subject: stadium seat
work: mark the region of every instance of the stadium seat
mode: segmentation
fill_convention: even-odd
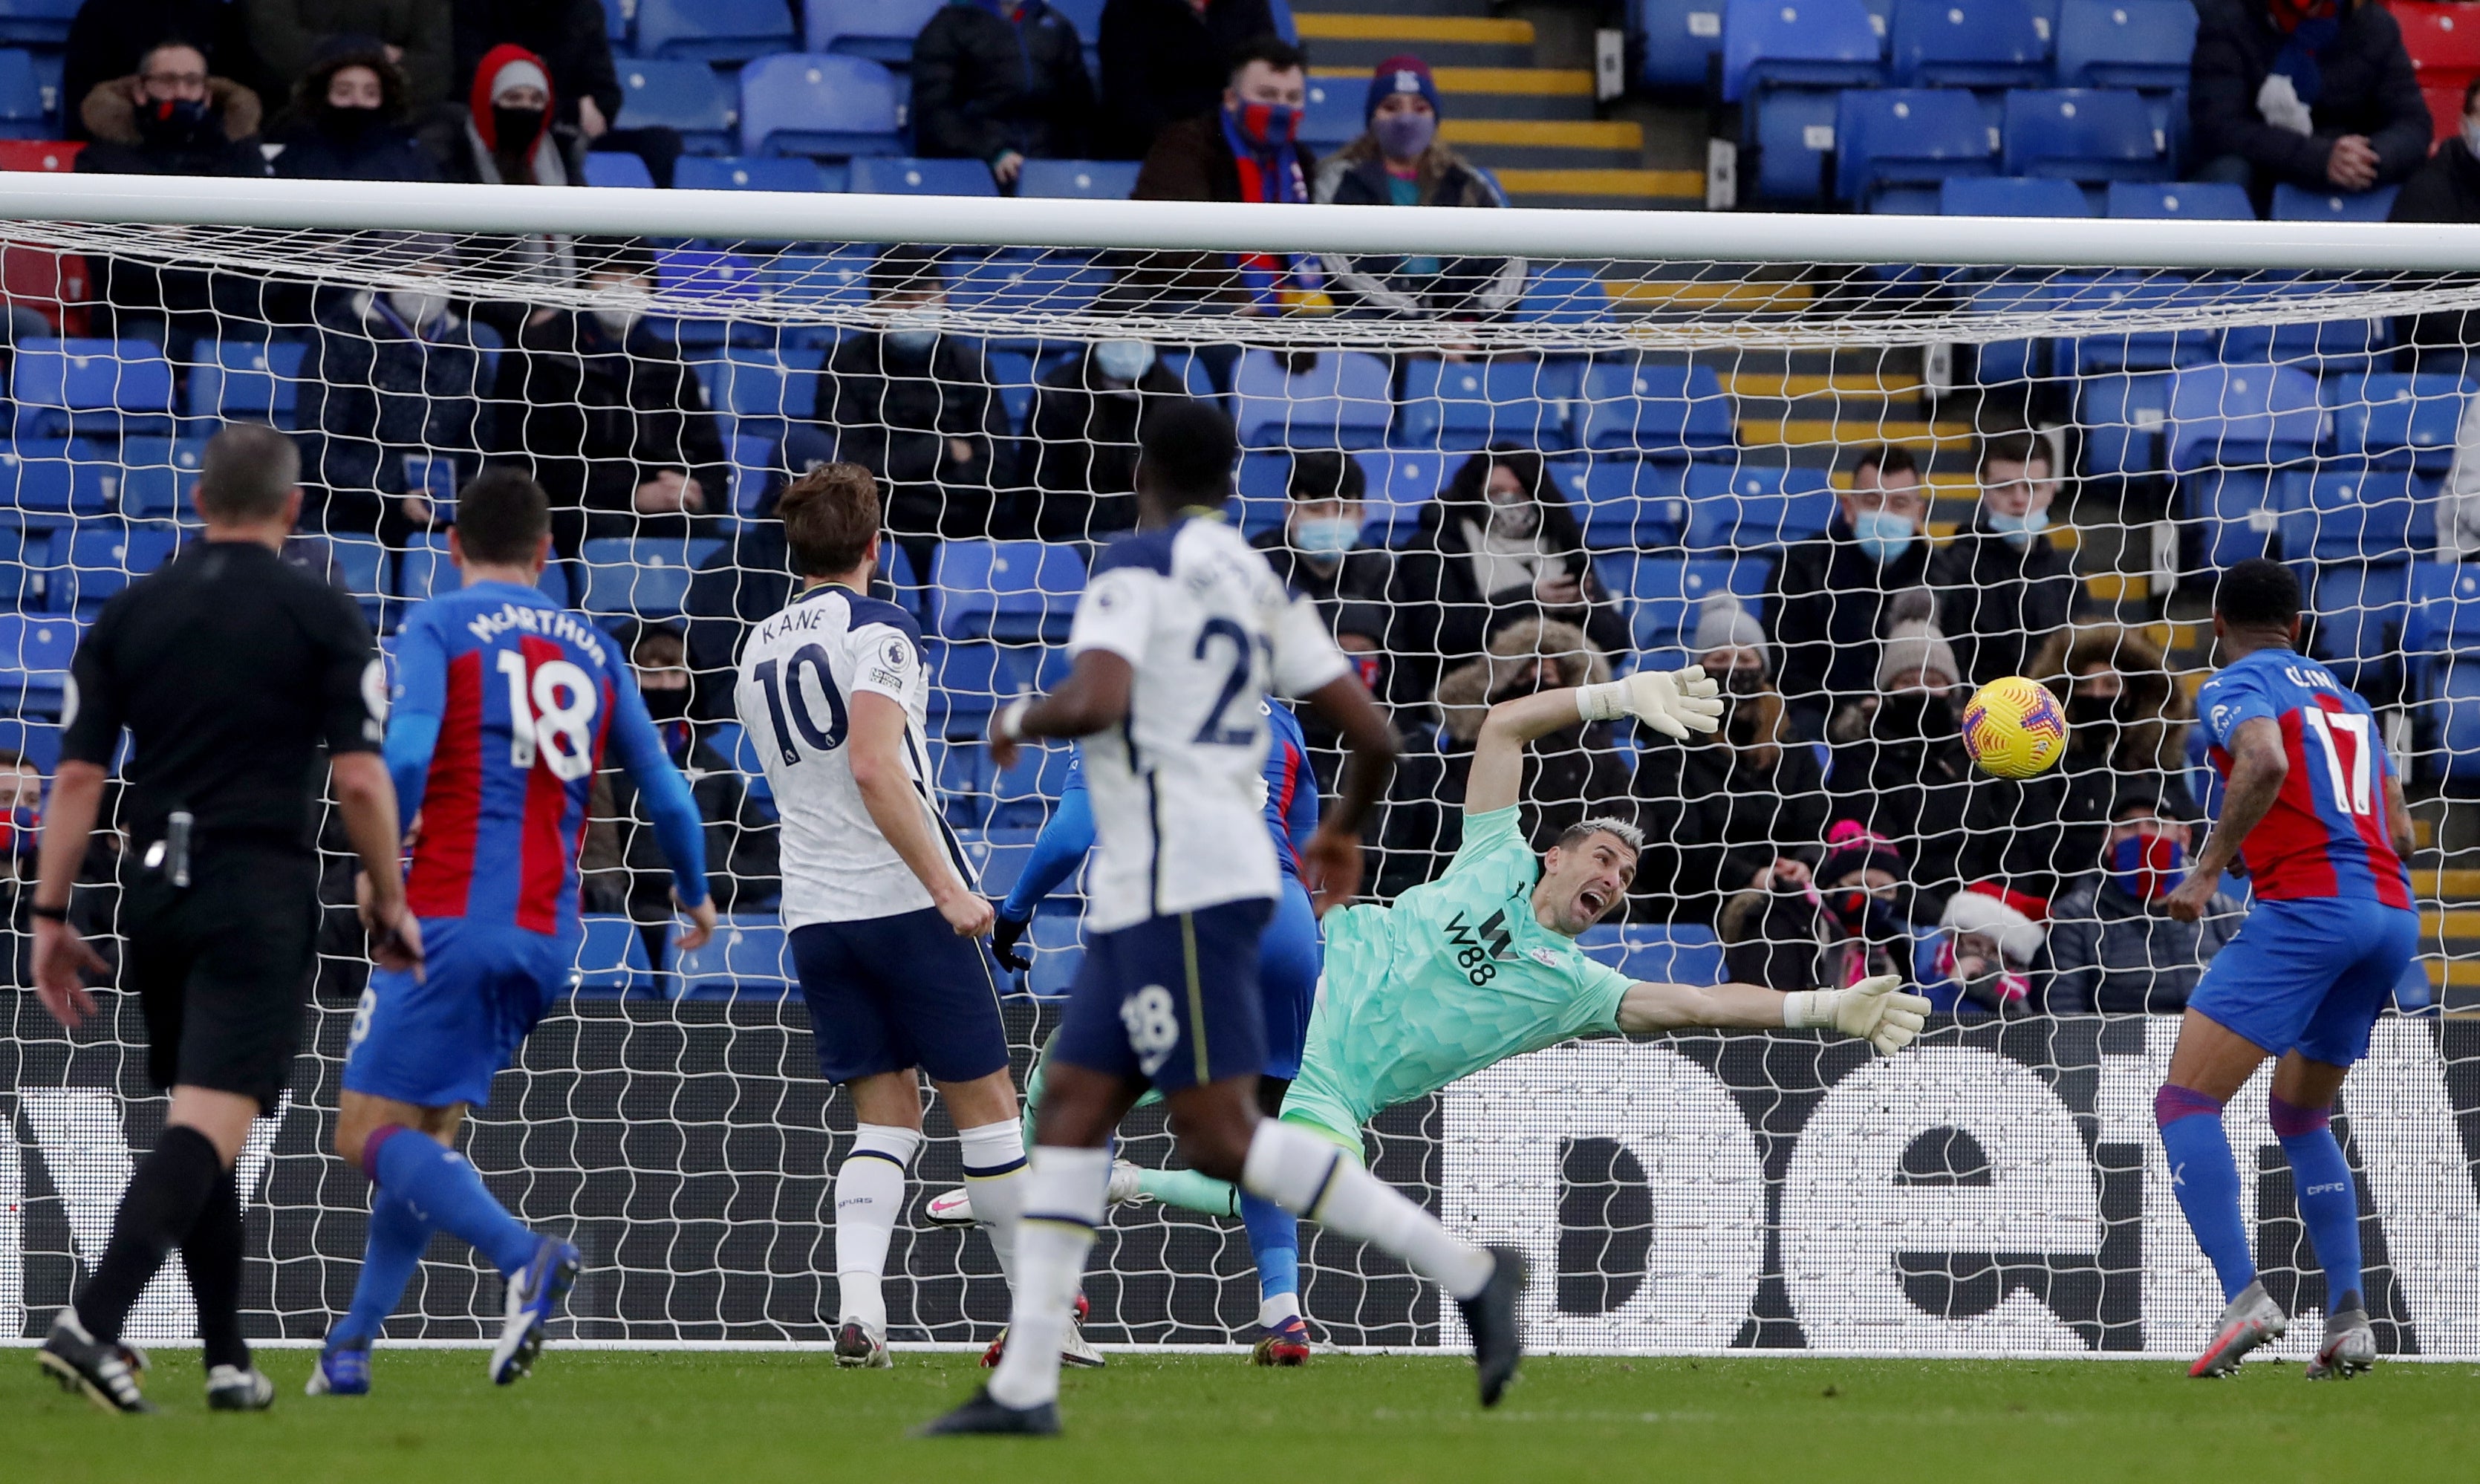
[[[1689,509],[1684,544],[1692,552],[1770,550],[1824,534],[1835,512],[1836,503],[1828,470],[1814,468],[1736,468],[1699,462],[1687,466],[1685,487]]]
[[[855,159],[851,164],[847,189],[856,194],[913,195],[995,196],[999,194],[986,163],[976,160],[883,157]]]
[[[1704,90],[1722,53],[1723,0],[1629,0],[1630,30],[1640,41],[1642,66],[1638,79],[1651,89]]]
[[[30,338],[17,344],[10,375],[11,395],[16,405],[15,426],[19,437],[168,435],[172,432],[172,371],[160,347],[143,340]]]
[[[119,450],[120,469],[117,504],[120,514],[139,519],[191,518],[191,495],[201,470],[205,438],[132,438],[122,440]]]
[[[2389,560],[2322,560],[2311,566],[2304,586],[2316,622],[2312,653],[2332,665],[2344,686],[2364,687],[2390,674],[2400,675],[2405,661],[2402,638],[2410,623],[2413,564],[2405,556]]]
[[[779,1000],[791,993],[796,980],[784,925],[773,914],[736,913],[718,924],[710,940],[700,949],[681,950],[669,967],[684,997],[708,998],[755,997]]]
[[[2173,171],[2167,142],[2143,95],[2132,91],[2087,89],[2020,90],[2005,94],[2002,124],[2004,168],[2008,174],[2041,176],[2089,182],[2118,180],[2156,181],[2168,179]]]
[[[1949,216],[2009,217],[2091,217],[2091,202],[2073,181],[2060,179],[2005,176],[1950,178],[1939,189],[1939,214]]]
[[[2362,193],[2350,194],[2310,191],[2283,181],[2274,187],[2269,220],[2286,221],[2338,221],[2382,222],[2388,221],[2393,201],[2400,189],[2398,185],[2382,185]],[[2475,29],[2480,29],[2480,16],[2474,16]]]
[[[52,551],[45,589],[46,608],[56,613],[74,613],[83,620],[90,620],[108,599],[170,559],[179,541],[179,531],[168,523],[132,523],[115,518],[60,528],[52,533]]]
[[[2105,216],[2116,219],[2148,220],[2177,219],[2244,221],[2255,220],[2255,212],[2244,186],[2224,182],[2183,182],[2151,183],[2114,181],[2107,184]],[[2185,10],[2184,0],[2177,0],[2180,9]]]
[[[1053,804],[1062,794],[1074,765],[1075,748],[1063,745],[1031,745],[1020,749],[1018,763],[1011,768],[995,771],[992,787],[993,803],[986,819],[989,829],[1038,829],[1047,819]]]
[[[57,771],[61,747],[61,728],[55,723],[38,718],[9,716],[0,718],[0,748],[16,753],[48,777]]]
[[[81,142],[0,140],[0,170],[64,172],[72,171],[76,158],[86,145]]]
[[[2480,75],[2480,26],[2474,26],[2472,13],[2456,0],[2388,0],[2386,7],[2399,28],[2417,81],[2423,89],[2451,89],[2457,92],[2456,112],[2460,111],[2459,93],[2464,87]]]
[[[2049,17],[2020,0],[1895,0],[1891,23],[1891,75],[1897,87],[2017,88],[2040,86],[2051,78]]]
[[[584,185],[594,188],[654,188],[656,184],[645,161],[637,155],[622,151],[602,150],[588,153],[584,159]]]
[[[731,84],[703,60],[617,59],[616,73],[624,93],[622,117],[627,128],[668,127],[680,133],[685,148],[695,154],[725,154],[734,147],[738,102]],[[588,155],[589,171],[596,157]]]
[[[589,613],[666,617],[679,613],[694,570],[723,548],[721,541],[705,538],[655,539],[600,538],[583,542],[580,550],[585,573],[581,604]]]
[[[859,57],[893,66],[910,66],[915,39],[945,0],[803,0],[803,41],[807,51]]]
[[[1576,941],[1587,955],[1615,968],[1633,981],[1706,985],[1723,981],[1723,949],[1710,927],[1684,924],[1601,924],[1588,929]]]
[[[848,247],[827,252],[778,252],[762,270],[760,277],[767,297],[783,301],[815,305],[822,308],[858,306],[867,301],[866,276],[870,262],[868,254]]]
[[[1587,450],[1630,452],[1651,458],[1684,459],[1698,452],[1733,448],[1737,439],[1736,405],[1723,391],[1716,372],[1708,365],[1597,363],[1589,369],[1583,384],[1579,429],[1582,444]]]
[[[2217,329],[2202,326],[2176,330],[2132,330],[2054,342],[2053,372],[2063,378],[2120,371],[2159,370],[2214,360],[2222,337]],[[2134,317],[2149,311],[2159,313],[2202,304],[2216,291],[2183,279],[2153,276],[2134,273],[2063,273],[2052,278],[2051,308],[2068,314],[2117,313]]]
[[[1479,450],[1503,441],[1548,451],[1563,446],[1566,402],[1577,393],[1577,367],[1572,361],[1515,359],[1448,363],[1423,357],[1406,363],[1403,408],[1397,420],[1396,442],[1402,447]]]
[[[1305,103],[1298,132],[1299,142],[1320,156],[1326,156],[1359,136],[1365,129],[1362,113],[1367,89],[1360,79],[1333,80],[1312,76],[1306,87]]]
[[[1074,547],[1031,540],[999,541],[949,540],[941,543],[933,560],[931,578],[932,628],[945,639],[992,639],[1004,643],[1065,642],[1077,597],[1085,586],[1086,567]]]
[[[1722,18],[1722,98],[1734,102],[1770,87],[1830,88],[1866,87],[1882,82],[1882,40],[1862,0],[1727,0]]]
[[[89,517],[107,514],[114,508],[114,477],[119,472],[96,446],[84,440],[20,438],[13,444],[0,445],[0,509],[35,517]]]
[[[710,190],[812,192],[826,189],[818,162],[804,158],[710,157],[688,156],[676,162],[674,188],[685,190]]]
[[[306,348],[301,342],[283,340],[198,341],[189,370],[184,412],[190,420],[260,420],[290,431],[296,427],[300,371]]]
[[[2136,375],[2092,376],[2078,379],[2077,419],[2083,441],[2084,473],[2089,477],[2144,477],[2165,473],[2169,470],[2167,440],[2172,378],[2164,372]]]
[[[69,666],[82,630],[77,619],[62,615],[28,615],[0,612],[0,707],[39,716],[58,716]]]
[[[453,590],[459,580],[449,558],[445,536],[425,533],[408,536],[397,555],[387,591],[389,597],[400,601],[389,605],[390,630],[401,623],[404,610],[444,590]]]
[[[1017,184],[1017,195],[1023,198],[1126,199],[1134,189],[1139,162],[1059,160],[1026,160]]]
[[[2191,0],[2061,0],[2056,24],[2054,80],[2061,89],[2100,88],[2169,91],[2186,89],[2198,17]]]
[[[1087,311],[1111,279],[1109,271],[1078,255],[1055,257],[1005,253],[968,262],[949,280],[949,306],[955,310],[1019,318],[1077,314]],[[1030,351],[1040,345],[1057,345],[1025,336],[988,342],[1008,345]],[[979,168],[977,162],[955,162]]]
[[[2382,373],[2327,378],[2319,384],[2332,410],[2333,450],[2342,457],[2365,460],[2378,467],[2410,469],[2439,475],[2451,467],[2456,454],[2456,435],[2472,389],[2454,376]]]
[[[2291,366],[2259,365],[2204,365],[2173,372],[2168,412],[2171,467],[2182,474],[2216,466],[2264,467],[2306,461],[2312,456],[2326,418],[2314,378]]]
[[[903,97],[891,73],[883,65],[859,58],[793,54],[762,57],[740,70],[740,153],[751,156],[802,155],[837,158],[901,153],[904,124]]]
[[[2390,343],[2390,320],[2379,315],[2280,324],[2243,323],[2233,325],[2223,337],[2221,358],[2228,362],[2267,361],[2295,364],[2325,376],[2371,369],[2374,354]],[[2279,278],[2224,287],[2226,298],[2278,299],[2297,291],[2296,285]],[[2364,290],[2328,282],[2316,285],[2321,297],[2339,305]]]
[[[81,7],[81,0],[0,0],[0,43],[39,46],[50,49],[65,46],[71,22]]]
[[[1690,513],[1685,485],[1690,466],[1618,457],[1551,463],[1546,469],[1578,516],[1588,547],[1604,550],[1633,550],[1672,546],[1678,542]]]
[[[2411,470],[2382,470],[2354,468],[2282,471],[2275,479],[2283,554],[2288,560],[2408,561],[2416,548],[2433,540],[2433,511],[2425,507],[2427,495]]]
[[[1386,435],[1393,411],[1389,370],[1383,361],[1365,352],[1312,352],[1308,365],[1287,372],[1284,356],[1252,348],[1241,354],[1234,373],[1235,428],[1243,447],[1356,449],[1380,447]]]
[[[1995,147],[1982,108],[1968,91],[1925,89],[1852,90],[1840,93],[1835,126],[1837,199],[1865,207],[1879,187],[1933,185],[1954,176],[1988,175],[1994,171]]]
[[[790,16],[781,0],[638,0],[635,10],[635,50],[639,56],[652,59],[690,60],[710,64],[740,64],[772,54],[792,52],[796,44]]]
[[[2459,136],[2464,90],[2458,87],[2423,87],[2422,94],[2433,123],[2432,144],[2441,144]]]
[[[1708,596],[1726,591],[1739,595],[1753,612],[1759,609],[1771,578],[1771,562],[1764,560],[1695,559],[1634,554],[1605,554],[1594,558],[1594,567],[1606,587],[1626,599],[1636,649],[1648,653],[1678,650],[1693,629],[1700,606]]]
[[[1581,324],[1607,321],[1613,317],[1609,291],[1592,265],[1556,261],[1534,264],[1515,318],[1522,324]]]
[[[735,348],[691,362],[714,410],[735,420],[736,430],[781,440],[786,423],[812,419],[816,406],[818,374],[826,352],[816,349],[747,350]]]
[[[2183,471],[2177,477],[2179,498],[2185,513],[2200,524],[2204,539],[2204,559],[2209,567],[2223,571],[2243,560],[2277,555],[2282,495],[2273,472],[2262,467],[2210,468]]]
[[[617,997],[649,991],[655,981],[643,936],[635,923],[624,915],[583,914],[573,976],[574,991],[582,997]]]
[[[51,110],[33,57],[21,49],[0,49],[0,138],[41,141],[56,132],[50,117]]]
[[[614,43],[614,52],[625,55],[628,50],[629,29],[629,11],[633,7],[633,0],[600,0],[604,11],[606,39]]]
[[[961,641],[933,637],[925,643],[925,665],[933,679],[929,707],[929,730],[933,739],[980,738],[986,734],[988,717],[1007,700],[1024,691],[1032,676],[1020,672],[1007,650],[988,641]]]

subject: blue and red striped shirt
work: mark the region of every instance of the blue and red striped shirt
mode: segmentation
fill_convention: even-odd
[[[2199,690],[2198,704],[2211,763],[2227,782],[2230,770],[2229,740],[2245,721],[2261,717],[2277,723],[2289,768],[2272,808],[2241,844],[2255,897],[2267,899],[2325,898],[2370,898],[2407,909],[2414,904],[2407,867],[2392,847],[2388,827],[2388,781],[2394,775],[2371,707],[2320,664],[2286,648],[2258,650],[2217,672]]]

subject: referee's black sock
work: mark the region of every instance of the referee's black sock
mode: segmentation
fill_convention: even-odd
[[[250,1366],[250,1349],[242,1335],[238,1310],[243,1265],[244,1224],[235,1171],[222,1168],[189,1232],[179,1243],[196,1310],[206,1367],[230,1366],[245,1369]]]
[[[191,1231],[224,1167],[215,1146],[204,1134],[185,1125],[169,1126],[138,1167],[119,1206],[106,1252],[74,1303],[80,1320],[96,1341],[108,1342],[118,1340],[127,1315],[168,1254]]]

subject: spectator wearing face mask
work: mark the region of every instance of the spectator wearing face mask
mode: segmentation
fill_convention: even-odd
[[[2407,178],[2426,158],[2434,126],[2394,17],[2374,0],[2197,0],[2199,21],[2191,62],[2190,114],[2192,179],[2246,185],[2263,213],[2276,183],[2286,182],[2313,191],[2356,193]]]
[[[2189,865],[2195,812],[2183,794],[2160,794],[2139,781],[2131,783],[2111,805],[2098,870],[2086,872],[2054,904],[2048,943],[2054,971],[2045,1006],[2054,1013],[2176,1014],[2183,1012],[2206,964],[2236,934],[2245,914],[2240,903],[2216,891],[2197,923],[2182,923],[2162,910],[2161,900],[2184,879]]]
[[[589,150],[638,154],[658,186],[669,187],[683,145],[679,132],[662,125],[630,125],[621,117],[627,97],[621,86],[602,0],[455,0],[452,6],[453,77],[471,80],[491,49],[510,42],[539,58],[549,78],[555,121],[574,130]]]
[[[1507,199],[1488,176],[1438,141],[1439,95],[1430,68],[1419,57],[1403,54],[1379,63],[1369,85],[1364,114],[1365,132],[1320,164],[1314,177],[1314,199],[1337,204],[1503,208]],[[1365,312],[1477,321],[1503,318],[1521,299],[1528,271],[1524,258],[1442,258],[1433,255],[1329,254],[1322,260],[1338,304]]]
[[[1828,780],[1838,811],[1897,844],[1911,866],[1911,881],[1923,907],[1932,916],[1963,880],[1960,864],[1969,840],[1967,819],[1975,785],[1973,767],[1958,735],[1956,703],[1961,674],[1951,647],[1934,622],[1934,597],[1924,587],[1899,595],[1888,607],[1889,628],[1877,650],[1876,695],[1845,705],[1827,730],[1833,752]]]
[[[1982,438],[1977,458],[1979,500],[1972,522],[1931,559],[1927,579],[1941,595],[1941,626],[1953,645],[1966,680],[1976,687],[2002,676],[2023,674],[2027,660],[2069,622],[2082,603],[2082,589],[2068,559],[2045,535],[2058,486],[2049,445],[2031,433],[2019,432]]]
[[[556,121],[555,95],[544,61],[521,46],[504,43],[486,52],[474,71],[466,108],[422,132],[423,143],[438,163],[443,181],[564,187],[584,185],[582,139],[574,128]],[[486,237],[476,240],[474,249],[498,274],[566,286],[577,277],[571,238],[558,233],[529,233],[513,237]],[[483,306],[483,315],[510,342],[517,337],[528,307],[510,303]]]
[[[1098,543],[1135,527],[1134,473],[1142,427],[1149,408],[1186,394],[1185,381],[1166,365],[1151,343],[1135,337],[1101,341],[1046,375],[1037,388],[1029,421],[1031,439],[1023,451],[1032,510],[1016,517],[1017,527],[1048,541]]]
[[[1278,31],[1268,0],[1108,0],[1102,10],[1096,38],[1099,65],[1100,113],[1094,142],[1104,159],[1143,159],[1165,127],[1215,109],[1241,48]]]
[[[1873,974],[1911,975],[1914,955],[1911,923],[1900,903],[1907,887],[1907,863],[1899,846],[1853,820],[1839,820],[1828,829],[1817,869],[1810,874],[1773,871],[1725,901],[1718,924],[1727,979],[1769,986],[1786,993],[1844,987]]]
[[[452,30],[450,0],[234,0],[246,14],[250,44],[264,67],[263,86],[281,91],[312,67],[322,48],[343,37],[366,37],[380,42],[407,78],[409,103],[418,110],[438,104],[450,95]]]
[[[1575,516],[1537,453],[1504,446],[1468,457],[1436,499],[1423,508],[1416,534],[1395,558],[1388,596],[1392,618],[1385,648],[1392,670],[1388,693],[1397,706],[1420,708],[1431,703],[1440,673],[1483,655],[1490,636],[1508,624],[1536,615],[1576,625],[1605,661],[1629,651],[1630,638],[1624,617],[1595,576]]]
[[[1292,455],[1282,524],[1253,536],[1251,544],[1265,554],[1271,567],[1294,593],[1309,598],[1349,655],[1378,651],[1385,637],[1387,591],[1391,576],[1391,554],[1361,539],[1366,520],[1366,472],[1355,456],[1341,452],[1309,450]]]
[[[2040,1007],[2037,978],[2043,958],[2050,903],[1988,882],[1975,882],[1949,898],[1935,929],[1918,937],[1914,980],[1937,1011],[1967,1019],[2025,1014]]]
[[[298,528],[305,533],[375,532],[393,544],[409,534],[452,523],[453,491],[478,465],[481,404],[478,394],[480,360],[469,321],[459,313],[438,278],[452,259],[452,247],[444,237],[406,233],[369,252],[370,267],[396,286],[379,289],[323,289],[314,299],[315,335],[304,360],[298,413],[306,500]]]
[[[274,160],[274,173],[282,178],[403,181],[437,180],[437,167],[404,124],[406,90],[403,75],[377,42],[362,38],[342,38],[322,48],[318,61],[297,86],[289,120],[274,136],[283,148]]]
[[[1757,618],[1730,594],[1718,594],[1704,602],[1691,650],[1694,662],[1721,683],[1726,710],[1720,729],[1675,742],[1640,727],[1632,787],[1639,820],[1649,841],[1633,887],[1645,914],[1677,922],[1715,924],[1727,898],[1751,887],[1805,887],[1826,821],[1828,800],[1817,750],[1790,735],[1784,701],[1771,683],[1771,646]]]
[[[226,0],[82,0],[70,24],[62,62],[59,91],[64,138],[89,140],[79,105],[99,85],[142,71],[143,54],[168,39],[178,39],[196,49],[206,61],[208,74],[245,81],[252,60],[243,23],[243,8]]]
[[[918,152],[925,157],[976,159],[986,163],[1001,191],[1012,191],[1026,159],[1089,159],[1095,94],[1074,24],[1044,0],[953,0],[935,13],[915,39],[911,71],[912,113]]]
[[[1777,568],[1773,624],[1784,644],[1779,683],[1799,736],[1820,737],[1832,712],[1874,692],[1885,610],[1892,596],[1926,582],[1931,551],[1923,527],[1927,502],[1916,460],[1901,445],[1882,445],[1860,453],[1849,491],[1837,495],[1837,511],[1824,534],[1794,544],[1783,555]]]

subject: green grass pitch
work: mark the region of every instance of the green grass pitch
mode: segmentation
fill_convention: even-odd
[[[205,1411],[195,1352],[165,1352],[149,1380],[161,1416],[117,1419],[54,1389],[21,1349],[0,1400],[0,1449],[9,1478],[237,1484],[465,1484],[475,1480],[910,1481],[1233,1481],[1661,1480],[2114,1481],[2126,1479],[2420,1480],[2480,1477],[2480,1367],[2402,1363],[2347,1384],[2305,1384],[2298,1365],[2254,1363],[2233,1383],[2189,1382],[2176,1365],[2149,1363],[1534,1358],[1500,1410],[1479,1412],[1467,1365],[1446,1358],[1322,1357],[1304,1371],[1258,1371],[1239,1356],[1113,1356],[1106,1371],[1069,1375],[1064,1399],[1068,1435],[1058,1440],[907,1441],[902,1431],[966,1394],[979,1375],[970,1356],[900,1354],[893,1371],[840,1373],[826,1355],[552,1351],[530,1378],[504,1391],[486,1384],[481,1352],[383,1351],[370,1398],[303,1397],[309,1351],[264,1351],[259,1359],[280,1388],[272,1413],[240,1418]]]

